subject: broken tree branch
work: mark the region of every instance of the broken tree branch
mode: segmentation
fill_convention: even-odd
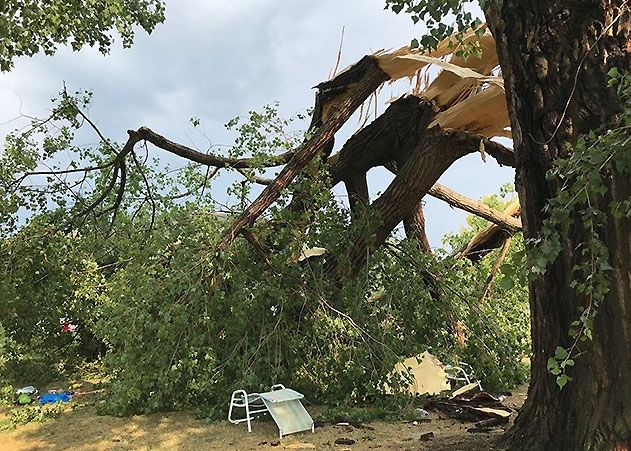
[[[141,127],[134,133],[142,140],[150,142],[157,147],[189,160],[203,165],[212,166],[220,168],[249,168],[255,166],[250,158],[234,158],[219,156],[213,154],[200,152],[196,150],[174,142],[146,127]],[[282,165],[290,161],[295,151],[289,151],[278,155],[271,157],[266,161],[261,162],[257,162],[256,166],[263,166],[270,167]]]
[[[511,244],[512,238],[508,237],[502,246],[501,251],[488,276],[485,285],[483,292],[480,298],[480,302],[486,297],[490,290],[492,283],[494,277],[506,257]]]
[[[451,205],[483,218],[497,225],[504,230],[508,231],[512,234],[522,229],[521,220],[508,215],[502,212],[493,209],[480,202],[476,201],[458,193],[443,185],[437,183],[432,186],[428,192],[431,196],[444,201]]]
[[[217,251],[221,252],[231,244],[245,225],[252,223],[279,197],[281,193],[323,148],[326,144],[331,142],[334,135],[370,94],[389,78],[379,67],[374,57],[366,56],[350,69],[342,73],[332,80],[321,84],[317,95],[329,97],[332,99],[322,105],[322,126],[314,131],[313,135],[304,143],[278,175],[272,184],[268,185],[254,202],[237,218],[233,224],[224,231],[217,247]]]
[[[479,261],[483,257],[494,249],[501,247],[512,234],[495,224],[490,224],[489,226],[476,234],[467,245],[465,249],[455,255],[455,258],[459,258],[466,257],[475,262]],[[517,217],[520,213],[520,205],[517,200],[508,206],[504,212],[505,215]]]
[[[415,149],[404,164],[396,164],[399,169],[395,178],[381,196],[374,201],[368,210],[368,214],[376,220],[380,225],[373,234],[357,241],[349,252],[352,275],[357,274],[365,265],[368,255],[383,244],[394,228],[410,214],[422,198],[446,170],[458,159],[467,154],[478,150],[478,144],[470,142],[470,134],[454,130],[441,130],[438,126],[427,130]]]

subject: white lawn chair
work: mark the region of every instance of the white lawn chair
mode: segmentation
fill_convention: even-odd
[[[293,390],[285,388],[282,384],[272,386],[271,391],[263,393],[253,393],[249,394],[244,390],[237,390],[232,393],[229,409],[228,420],[235,425],[247,421],[248,432],[251,432],[251,422],[256,414],[270,414],[279,428],[279,436],[290,434],[311,429],[314,433],[314,422],[300,401],[305,396]],[[234,408],[245,408],[245,418],[233,418]]]
[[[464,385],[468,385],[476,382],[480,389],[482,389],[480,381],[474,381],[473,369],[468,363],[461,362],[457,365],[445,365],[443,369],[447,375],[447,378],[450,384],[452,390],[462,387]]]

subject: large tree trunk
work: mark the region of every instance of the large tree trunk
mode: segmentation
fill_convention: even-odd
[[[545,178],[554,159],[567,154],[565,143],[575,141],[580,134],[611,126],[621,105],[614,92],[606,87],[606,73],[614,58],[628,67],[629,61],[622,51],[629,38],[629,14],[619,15],[623,0],[508,0],[491,3],[498,9],[485,11],[496,40],[499,58],[504,76],[516,158],[516,180],[522,208],[522,218],[525,239],[538,236],[546,216],[544,209],[549,199],[558,194],[559,182]],[[574,379],[560,391],[546,366],[557,345],[568,348],[572,341],[568,334],[571,322],[578,318],[577,308],[586,302],[570,287],[572,266],[578,261],[577,247],[584,237],[574,231],[565,240],[561,253],[545,274],[530,283],[532,343],[532,375],[527,401],[508,436],[511,449],[537,450],[629,449],[631,438],[631,227],[629,219],[610,219],[601,232],[601,238],[609,246],[612,283],[611,289],[597,315],[593,330],[593,340],[581,345],[583,350],[570,374]],[[613,175],[607,180],[611,195],[620,200],[631,196],[630,180]]]

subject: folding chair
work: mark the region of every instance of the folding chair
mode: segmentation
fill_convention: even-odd
[[[480,381],[475,382],[473,376],[473,371],[472,367],[468,364],[464,362],[460,362],[457,366],[455,365],[445,365],[444,370],[450,383],[452,390],[458,388],[463,385],[468,385],[476,382],[480,389],[482,389]]]
[[[247,421],[248,432],[251,432],[251,422],[256,414],[262,414],[269,413],[279,428],[279,435],[281,439],[285,435],[310,429],[314,433],[314,422],[300,401],[304,396],[296,391],[286,388],[281,384],[275,384],[269,392],[248,394],[245,390],[237,390],[232,393],[229,409],[228,420],[235,425]],[[233,418],[234,408],[245,408],[245,418]]]

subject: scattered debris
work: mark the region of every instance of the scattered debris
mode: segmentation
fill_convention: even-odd
[[[465,403],[471,406],[471,408],[495,418],[509,418],[513,410],[503,404],[499,398],[485,391],[483,391],[477,386],[472,386],[475,384],[470,384],[468,390],[463,390],[464,388],[455,392],[452,398],[453,401],[457,401],[463,404]]]
[[[347,438],[337,438],[334,443],[338,445],[351,445],[355,444],[355,440]]]
[[[420,439],[420,441],[430,441],[433,437],[434,439],[434,433],[432,432],[429,432],[421,434]]]
[[[38,393],[38,389],[35,387],[31,385],[20,388],[16,392],[16,394],[19,395],[25,394],[26,395],[33,395]]]
[[[375,429],[374,427],[366,425],[361,422],[350,422],[350,425],[357,429],[364,429],[372,431],[376,430]]]
[[[433,419],[425,418],[423,419],[418,420],[419,425],[420,424],[427,423],[431,423]]]
[[[413,395],[422,394],[438,394],[442,391],[449,389],[447,374],[444,370],[441,362],[433,355],[427,352],[406,359],[396,365],[393,372],[403,375],[412,377],[412,381],[406,390]],[[392,389],[386,386],[385,393],[391,393]]]
[[[485,391],[482,391],[478,383],[470,383],[455,391],[450,399],[437,401],[435,402],[435,406],[450,417],[460,420],[467,421],[477,421],[475,431],[478,432],[498,426],[507,422],[513,411],[512,409],[503,404],[499,398]]]
[[[512,413],[513,412],[502,409],[497,409],[486,407],[473,407],[474,410],[488,415],[494,418],[498,418],[502,419],[503,418],[508,419]]]
[[[17,399],[17,404],[20,405],[27,405],[32,403],[33,401],[33,399],[27,394],[23,393],[19,395]]]
[[[43,395],[38,398],[40,404],[43,405],[48,404],[63,403],[70,402],[71,396],[69,393],[61,392],[59,393],[48,393]]]
[[[430,423],[432,422],[432,420],[428,418],[423,418],[425,419],[415,420],[407,423],[410,423],[414,425],[414,426],[418,426],[419,424]]]
[[[349,433],[353,431],[353,428],[347,423],[338,423],[337,426],[341,426],[343,432]]]
[[[276,447],[280,445],[280,442],[281,441],[278,440],[270,442],[270,444],[272,447]]]
[[[472,393],[478,393],[482,391],[479,382],[475,382],[473,383],[469,383],[460,388],[456,390],[452,393],[452,398],[458,398],[466,395]]]
[[[468,433],[481,433],[490,432],[493,428],[504,425],[508,423],[508,417],[497,417],[495,418],[491,418],[484,420],[475,423],[473,428],[466,429]]]

